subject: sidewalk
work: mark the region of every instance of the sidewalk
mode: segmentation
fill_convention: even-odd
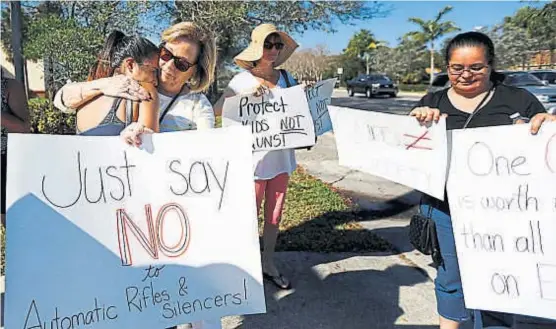
[[[427,329],[438,328],[433,279],[436,271],[430,265],[430,257],[414,251],[407,238],[407,229],[411,215],[416,211],[415,206],[419,202],[420,194],[404,186],[370,175],[339,166],[334,136],[329,133],[319,137],[317,145],[309,151],[301,150],[296,151],[297,162],[311,174],[341,190],[356,202],[365,221],[360,222],[363,227],[379,235],[391,243],[394,249],[393,253],[352,254],[289,253],[279,253],[278,257],[284,273],[290,277],[295,289],[290,292],[277,292],[271,285],[266,285],[267,314],[228,318],[223,319],[224,329],[279,328],[303,329],[307,328],[338,329],[415,329],[420,328]]]

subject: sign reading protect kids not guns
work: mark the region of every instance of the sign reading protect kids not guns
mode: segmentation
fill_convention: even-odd
[[[531,135],[529,125],[473,129],[453,132],[452,155],[448,185],[448,193],[466,306],[472,309],[483,309],[556,319],[556,124],[545,123],[537,136]]]
[[[253,135],[252,147],[253,151],[274,150],[311,146],[315,144],[315,134],[313,121],[303,86],[299,85],[289,88],[276,88],[261,97],[257,97],[253,95],[239,95],[226,99],[223,107],[222,122],[223,126],[241,125],[250,127]]]
[[[9,140],[11,151],[8,167],[7,255],[5,328],[35,329],[120,328],[150,329],[164,328],[197,320],[237,314],[248,314],[265,312],[256,218],[252,168],[251,134],[244,126],[214,130],[156,134],[151,137],[153,150],[149,152],[125,146],[117,137],[90,137],[34,135],[10,135]]]

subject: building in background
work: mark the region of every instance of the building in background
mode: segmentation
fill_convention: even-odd
[[[45,97],[44,67],[42,61],[34,62],[27,60],[24,68],[25,72],[25,76],[26,86],[29,93],[28,97]],[[14,78],[15,74],[15,70],[14,66],[12,62],[8,60],[8,56],[4,48],[0,46],[1,50],[0,61],[2,69],[2,74],[6,74],[10,78]]]

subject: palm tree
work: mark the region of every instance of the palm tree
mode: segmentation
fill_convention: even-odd
[[[344,49],[344,53],[350,56],[357,57],[365,61],[366,70],[366,74],[370,73],[371,58],[373,53],[377,47],[379,43],[372,32],[365,29],[363,29],[358,32],[352,36],[350,40],[346,49]]]
[[[414,17],[409,18],[409,21],[420,26],[421,31],[414,31],[407,33],[407,35],[424,44],[430,43],[430,84],[432,85],[434,74],[434,65],[435,41],[446,34],[458,31],[460,30],[453,21],[441,22],[443,16],[450,12],[453,8],[452,6],[447,6],[439,12],[434,20],[428,20],[426,21],[422,19]]]

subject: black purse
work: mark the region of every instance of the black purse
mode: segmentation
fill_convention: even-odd
[[[415,249],[426,255],[431,255],[433,263],[436,268],[443,265],[443,260],[441,255],[435,223],[432,219],[432,213],[434,208],[438,206],[438,200],[435,206],[429,204],[429,210],[426,216],[421,212],[421,207],[422,203],[420,201],[419,213],[412,216],[409,227],[409,236],[410,242]],[[470,115],[464,124],[463,129],[467,128],[473,117],[481,110],[484,103],[489,97],[494,89],[494,85],[488,92]],[[434,107],[438,108],[439,99],[437,102]]]
[[[443,264],[440,248],[437,235],[435,222],[432,219],[432,214],[433,208],[430,204],[426,217],[421,211],[421,205],[419,208],[419,213],[412,216],[409,227],[409,236],[410,242],[415,249],[426,255],[431,255],[435,268],[437,268]]]

